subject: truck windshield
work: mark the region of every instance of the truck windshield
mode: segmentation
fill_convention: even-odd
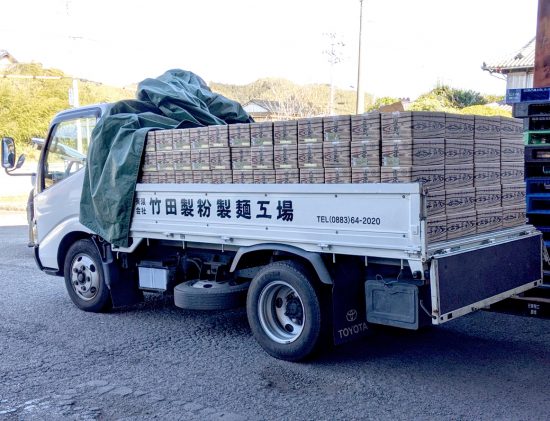
[[[56,127],[51,141],[48,146],[45,163],[44,174],[44,188],[47,188],[73,174],[79,170],[84,166],[93,128],[95,127],[97,118],[93,117],[80,118],[61,122]]]

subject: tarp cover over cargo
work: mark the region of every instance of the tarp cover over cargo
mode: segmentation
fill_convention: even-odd
[[[120,101],[112,105],[109,110],[99,121],[92,133],[92,142],[89,149],[80,206],[80,222],[116,246],[126,247],[129,243],[128,239],[135,189],[143,153],[147,131],[154,129],[190,128],[203,126],[253,122],[251,118],[238,103],[211,91],[203,80],[192,72],[176,69],[168,71],[156,79],[146,79],[138,85],[137,99]]]

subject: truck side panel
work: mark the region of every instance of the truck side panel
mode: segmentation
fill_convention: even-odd
[[[131,236],[241,246],[248,246],[264,242],[289,244],[307,251],[402,259],[407,259],[414,255],[420,260],[423,237],[421,230],[422,203],[419,184],[409,184],[335,185],[212,185],[180,185],[142,184],[137,186],[131,230]]]

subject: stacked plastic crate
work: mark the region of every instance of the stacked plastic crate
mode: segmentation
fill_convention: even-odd
[[[503,184],[502,199],[504,207],[507,201],[523,202],[526,206],[528,222],[542,232],[546,249],[550,248],[550,87],[545,88],[534,88],[508,89],[506,97],[506,102],[513,105],[513,116],[517,119],[523,119],[522,130],[522,147],[524,144],[524,162],[507,167],[507,171],[517,171],[520,166],[524,167],[525,181],[525,199],[518,195],[518,191],[512,186]],[[532,316],[550,317],[550,267],[546,259],[543,263],[544,273],[544,281],[542,285],[491,307],[498,310]],[[502,154],[504,158],[518,148],[517,144],[511,143],[506,138],[516,138],[518,129],[513,122],[511,127],[504,119],[504,124],[501,128],[502,138]]]
[[[525,171],[527,215],[529,222],[542,232],[546,247],[550,249],[550,102],[528,102],[514,104],[513,109],[514,117],[523,118],[523,138],[525,146]],[[550,267],[545,263],[545,277],[550,276]]]

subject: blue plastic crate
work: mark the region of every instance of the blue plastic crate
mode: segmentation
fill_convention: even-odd
[[[542,194],[546,193],[550,194],[550,177],[546,178],[526,178],[526,195],[537,194]]]
[[[531,194],[526,196],[527,214],[550,214],[550,194]]]

